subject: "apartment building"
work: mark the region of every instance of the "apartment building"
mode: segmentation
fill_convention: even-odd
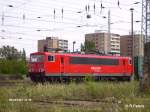
[[[97,50],[103,53],[107,54],[111,54],[120,55],[120,35],[116,34],[111,34],[110,37],[108,33],[104,33],[100,32],[100,33],[95,32],[97,33],[93,33],[87,34],[85,36],[85,41],[90,41],[94,43],[96,48],[96,50]]]
[[[64,40],[60,39],[59,41],[58,39],[58,48],[65,50],[63,51],[68,51],[68,40]]]
[[[46,39],[38,40],[38,50],[39,52],[43,52],[46,47],[48,51],[56,51],[54,50],[59,49],[63,51],[68,51],[68,40],[59,39],[56,37],[46,37]]]
[[[134,56],[143,56],[143,40],[144,36],[143,38],[140,34],[135,34],[134,36],[132,39],[132,36],[130,35],[125,35],[121,36],[120,42],[121,48],[120,46],[121,50],[121,56],[131,56],[132,58],[133,54],[132,56],[133,52],[133,40],[134,37]]]

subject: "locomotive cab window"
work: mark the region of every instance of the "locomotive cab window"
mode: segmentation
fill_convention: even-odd
[[[53,62],[55,61],[55,57],[51,55],[48,56],[48,61]]]
[[[31,54],[30,61],[31,62],[43,62],[44,60],[44,55],[36,54],[32,55]]]

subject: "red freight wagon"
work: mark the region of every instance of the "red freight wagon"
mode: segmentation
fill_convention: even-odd
[[[41,81],[47,79],[52,80],[56,79],[57,80],[62,79],[71,79],[73,78],[78,79],[83,78],[87,76],[92,76],[96,79],[107,78],[118,78],[125,79],[129,80],[131,78],[132,74],[133,68],[131,64],[131,58],[127,57],[109,56],[92,55],[74,54],[64,54],[45,52],[35,52],[37,53],[32,53],[30,56],[29,71],[29,75],[32,81]]]

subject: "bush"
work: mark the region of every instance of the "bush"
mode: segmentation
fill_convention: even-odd
[[[22,75],[27,73],[27,66],[25,61],[23,60],[9,60],[1,59],[0,62],[0,73],[3,74],[11,74],[18,75]]]

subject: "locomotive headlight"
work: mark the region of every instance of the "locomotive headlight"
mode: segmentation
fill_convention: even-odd
[[[42,68],[39,70],[42,72],[44,72],[44,69]]]

